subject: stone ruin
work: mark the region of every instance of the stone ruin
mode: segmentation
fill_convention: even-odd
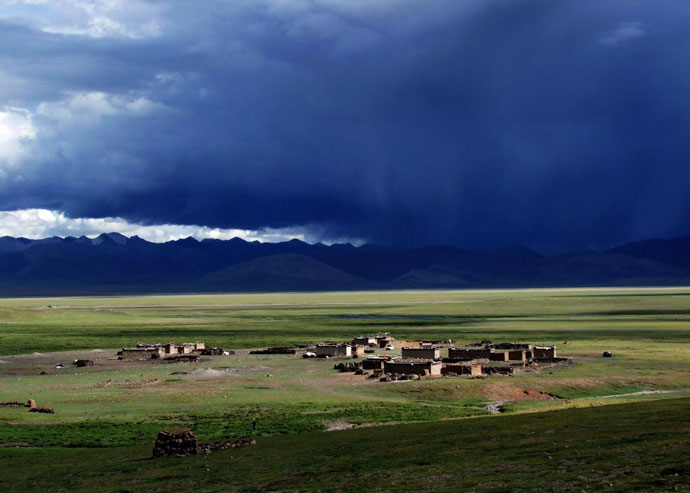
[[[29,412],[43,413],[54,414],[54,409],[52,408],[43,407],[37,406],[34,400],[33,399],[29,399],[27,407],[30,407]]]
[[[178,457],[203,453],[209,453],[215,450],[225,450],[240,447],[255,445],[256,441],[253,439],[242,439],[218,442],[212,442],[204,444],[199,444],[198,439],[194,432],[188,429],[173,429],[159,432],[153,450],[153,457],[177,456]]]
[[[183,456],[201,453],[196,435],[190,429],[173,429],[159,432],[154,446],[153,453],[153,457],[174,456]]]

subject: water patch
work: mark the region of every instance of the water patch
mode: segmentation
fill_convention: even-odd
[[[325,315],[326,318],[343,319],[356,319],[379,320],[388,320],[392,319],[409,320],[447,319],[452,317],[451,316],[445,315],[384,315],[362,314],[333,314],[331,315]]]

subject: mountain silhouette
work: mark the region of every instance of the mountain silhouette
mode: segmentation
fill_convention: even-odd
[[[297,240],[275,243],[248,242],[239,238],[228,240],[186,238],[164,243],[152,243],[135,236],[129,238],[118,233],[106,233],[95,238],[55,237],[35,240],[9,237],[0,237],[0,296],[169,292],[224,292],[389,289],[531,287],[681,285],[690,283],[690,237],[666,240],[652,239],[623,245],[600,252],[576,252],[545,257],[521,245],[490,251],[476,251],[441,245],[412,248],[365,245],[358,247],[348,244],[310,244]]]

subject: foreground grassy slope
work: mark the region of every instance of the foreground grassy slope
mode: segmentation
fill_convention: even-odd
[[[259,439],[257,446],[186,458],[150,459],[151,446],[99,449],[0,449],[0,485],[6,492],[39,489],[46,491],[85,490],[95,492],[136,491],[228,491],[245,490],[268,491],[302,490],[319,491],[602,491],[687,490],[690,486],[690,457],[687,453],[690,430],[689,399],[668,400],[531,414],[389,426],[327,433],[311,433]]]

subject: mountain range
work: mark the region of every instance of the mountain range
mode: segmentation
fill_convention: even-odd
[[[350,244],[310,244],[297,240],[278,243],[248,242],[238,238],[226,240],[188,238],[164,243],[151,243],[136,236],[127,237],[117,233],[107,233],[94,238],[54,237],[38,240],[8,237],[0,237],[0,296],[143,293],[164,292],[234,292],[387,289],[614,286],[686,285],[690,283],[690,237],[667,240],[654,239],[627,244],[603,251],[570,253],[552,256],[541,255],[525,247],[512,247],[489,251],[474,251],[448,246],[431,246],[416,248],[400,248],[367,244],[357,247]]]

